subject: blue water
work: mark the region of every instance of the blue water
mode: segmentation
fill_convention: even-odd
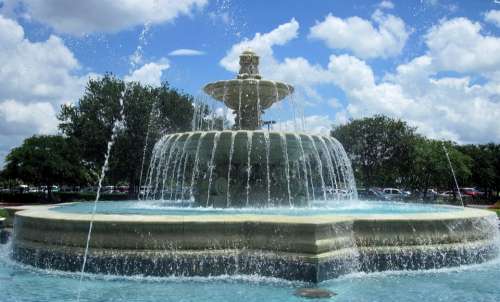
[[[104,214],[129,214],[152,215],[236,215],[240,214],[261,215],[280,215],[301,216],[324,215],[356,215],[389,214],[413,214],[458,211],[463,209],[460,207],[431,204],[425,204],[407,203],[384,201],[326,201],[316,202],[312,207],[306,208],[234,208],[230,209],[212,208],[204,208],[194,207],[188,203],[167,201],[134,201],[106,202],[98,202],[97,213]],[[62,205],[54,208],[51,210],[67,213],[91,213],[93,204],[88,202],[77,203]]]
[[[96,275],[86,275],[83,282],[82,301],[91,302],[125,301],[130,302],[199,302],[225,301],[250,302],[274,301],[278,302],[291,301],[327,301],[386,302],[390,301],[419,302],[435,301],[450,302],[487,302],[500,301],[500,261],[497,259],[488,263],[457,268],[424,271],[371,273],[373,274],[356,273],[318,284],[320,288],[326,288],[339,294],[331,299],[313,300],[297,297],[292,294],[297,289],[308,284],[251,276],[196,278],[159,278],[123,277]],[[0,245],[0,301],[39,302],[75,301],[78,284],[78,274],[39,270],[15,263],[8,257],[9,245]]]

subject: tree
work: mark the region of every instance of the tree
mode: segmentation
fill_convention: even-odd
[[[414,189],[424,193],[424,197],[426,197],[427,190],[431,188],[448,188],[456,192],[456,186],[448,160],[446,156],[447,151],[452,165],[452,166],[459,184],[464,184],[471,174],[472,159],[468,156],[459,151],[457,145],[451,142],[427,139],[426,138],[415,139],[411,155],[412,160],[411,162],[412,170],[408,177],[408,186]]]
[[[80,152],[72,140],[58,135],[44,135],[40,136],[33,136],[24,140],[23,144],[19,147],[12,149],[6,158],[6,164],[2,174],[4,178],[17,179],[21,180],[25,183],[41,186],[46,184],[47,188],[49,201],[52,198],[51,191],[53,185],[58,184],[65,184],[70,185],[81,184],[85,184],[91,181],[92,177],[88,170],[80,159]]]
[[[480,188],[486,192],[486,198],[493,199],[494,195],[494,191],[496,191],[496,196],[499,196],[500,186],[500,145],[491,143],[490,144],[476,145],[468,145],[460,146],[458,150],[471,157],[472,161],[471,174],[469,181],[469,183]]]
[[[384,116],[377,115],[372,117],[349,121],[347,124],[335,127],[330,134],[339,140],[343,145],[351,160],[357,181],[363,185],[368,187],[373,186],[387,186],[405,182],[405,178],[411,170],[411,161],[410,156],[413,144],[418,137],[415,133],[415,128],[410,127],[407,123],[397,119],[394,119]]]
[[[130,187],[129,193],[132,197],[138,193],[139,180],[141,176],[141,170],[146,171],[153,144],[163,134],[186,131],[190,130],[194,110],[193,99],[190,95],[184,94],[170,87],[165,83],[159,87],[144,86],[136,82],[126,83],[112,75],[108,74],[101,78],[89,81],[85,93],[76,105],[63,105],[58,117],[61,122],[59,126],[64,134],[74,139],[81,150],[85,160],[91,164],[94,170],[98,171],[103,164],[107,142],[111,137],[113,126],[116,120],[121,123],[111,155],[107,177],[109,183],[127,182]],[[123,116],[120,115],[120,98],[123,94]],[[144,153],[146,154],[144,169],[141,169]],[[143,152],[146,145],[147,151]]]

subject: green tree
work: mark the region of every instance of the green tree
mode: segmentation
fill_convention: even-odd
[[[80,153],[77,147],[71,139],[56,135],[43,135],[41,136],[33,136],[24,140],[23,144],[19,147],[12,149],[6,158],[6,162],[5,167],[2,173],[4,178],[20,180],[27,184],[31,184],[39,186],[43,185],[47,186],[49,201],[52,198],[51,191],[52,186],[57,184],[62,185],[77,185],[89,183],[92,179],[91,175],[88,170],[80,159]]]
[[[411,172],[408,176],[408,186],[423,193],[425,198],[428,189],[433,188],[450,189],[456,192],[456,186],[445,151],[448,153],[451,163],[459,184],[464,184],[471,174],[472,159],[468,156],[459,151],[458,146],[451,142],[435,140],[424,138],[419,138],[414,141],[411,157],[411,164],[412,168]]]
[[[76,105],[64,105],[58,117],[60,121],[59,127],[65,135],[74,139],[81,150],[85,160],[90,163],[95,171],[99,170],[103,163],[107,142],[110,138],[115,120],[121,123],[112,151],[107,178],[108,183],[116,184],[122,182],[129,183],[131,197],[137,194],[138,190],[144,148],[147,144],[144,172],[147,171],[147,166],[153,145],[161,135],[169,133],[187,131],[191,129],[191,123],[194,110],[192,97],[168,86],[165,82],[161,87],[144,86],[136,82],[125,82],[107,73],[103,78],[90,80],[83,96]],[[120,114],[120,98],[123,94],[123,118]]]
[[[460,146],[458,150],[471,157],[472,161],[471,174],[469,182],[472,186],[476,186],[485,191],[487,198],[492,199],[499,196],[500,192],[500,145],[491,143],[487,144],[479,145],[468,145]]]
[[[405,178],[411,170],[411,152],[414,142],[418,137],[415,133],[415,128],[409,126],[406,122],[384,116],[376,115],[377,116],[349,121],[347,124],[338,126],[332,130],[331,135],[339,140],[343,145],[351,160],[357,181],[362,185],[369,187],[372,186],[391,186],[397,184],[403,184],[406,182]]]

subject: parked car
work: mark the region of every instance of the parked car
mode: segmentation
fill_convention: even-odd
[[[384,201],[385,200],[389,200],[389,198],[384,194],[380,191],[375,189],[359,189],[357,190],[358,196],[358,198],[362,200],[380,200]]]
[[[128,193],[129,191],[129,186],[120,186],[117,188],[118,192],[123,193]]]
[[[409,190],[405,190],[407,189],[403,190],[402,191],[402,195],[403,193],[404,197],[410,197],[412,194],[413,193]]]
[[[101,192],[104,193],[110,194],[115,192],[115,187],[113,186],[104,186],[101,188]]]
[[[460,188],[460,192],[462,195],[474,197],[479,197],[485,194],[483,193],[485,192],[481,192],[477,190],[474,188]]]
[[[16,193],[27,193],[29,191],[29,187],[26,185],[18,185],[15,190]]]
[[[326,187],[326,193],[328,198],[337,199],[341,199],[348,198],[349,196],[349,194],[347,190],[341,189],[337,189],[329,187]]]
[[[398,200],[403,198],[404,196],[403,192],[401,190],[394,188],[384,188],[382,191],[389,199],[394,200]]]
[[[51,187],[51,191],[52,193],[57,192],[61,191],[60,190],[58,186],[54,185],[52,186]],[[41,186],[40,188],[42,192],[46,193],[48,192],[47,187],[48,186]]]
[[[443,197],[453,197],[454,195],[454,191],[446,191],[439,194],[439,195]]]
[[[39,188],[35,187],[29,187],[29,193],[36,193],[40,192]]]

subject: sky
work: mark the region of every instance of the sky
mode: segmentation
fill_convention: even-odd
[[[461,144],[474,143],[500,142],[500,0],[341,1],[243,0],[94,0],[78,1],[56,0],[0,0],[0,168],[7,153],[32,134],[58,134],[56,114],[62,104],[76,103],[84,91],[88,80],[110,72],[127,81],[139,81],[145,84],[158,85],[164,81],[185,92],[202,97],[202,88],[207,82],[234,78],[238,68],[238,55],[249,47],[261,57],[260,71],[264,78],[290,83],[295,86],[295,97],[270,109],[263,118],[277,120],[281,126],[294,124],[299,115],[303,117],[306,132],[327,133],[331,126],[345,123],[350,119],[382,114],[405,120],[422,134],[432,138],[453,140]]]

